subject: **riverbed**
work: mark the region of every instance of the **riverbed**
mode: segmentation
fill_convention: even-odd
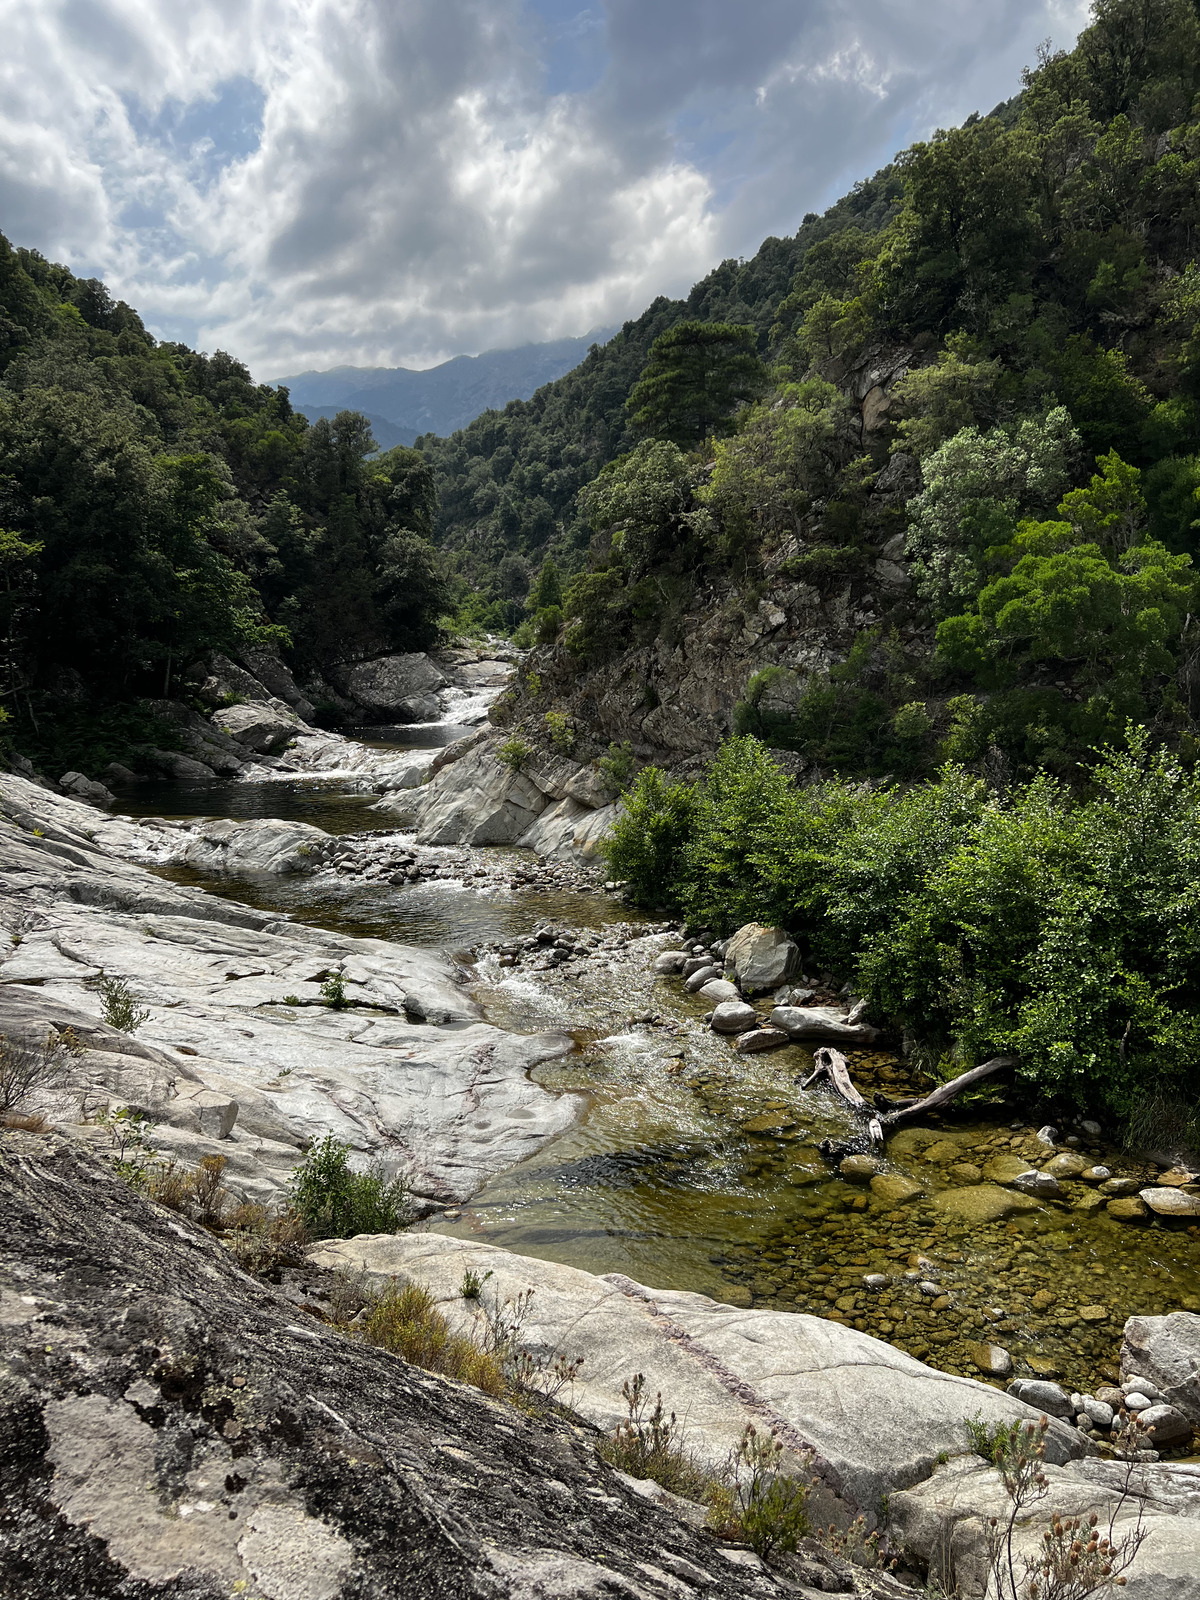
[[[1200,1228],[1177,1222],[1123,1223],[1111,1217],[1093,1184],[1066,1183],[1063,1201],[1033,1203],[990,1180],[1006,1159],[1041,1160],[1048,1152],[1011,1106],[975,1107],[898,1133],[888,1142],[887,1171],[902,1182],[890,1202],[839,1175],[816,1149],[820,1139],[848,1133],[847,1109],[827,1094],[797,1088],[812,1056],[798,1046],[743,1058],[702,1024],[703,1004],[687,995],[678,979],[651,977],[647,967],[664,939],[610,895],[478,888],[468,876],[404,886],[341,880],[335,876],[230,878],[166,868],[174,879],[327,929],[400,941],[443,952],[471,966],[476,994],[490,1020],[515,1031],[570,1030],[578,1049],[536,1074],[547,1090],[582,1092],[588,1109],[580,1121],[525,1162],[493,1179],[464,1207],[427,1226],[600,1272],[621,1272],[653,1286],[699,1291],[730,1303],[812,1311],[875,1334],[946,1370],[981,1376],[981,1345],[1005,1351],[1016,1372],[1052,1376],[1085,1391],[1115,1374],[1121,1329],[1128,1315],[1200,1309]],[[369,796],[337,782],[271,780],[142,790],[122,804],[138,815],[292,817],[341,835],[382,832]],[[505,969],[484,949],[547,927],[578,932],[593,948],[555,973]],[[915,1090],[904,1062],[885,1051],[852,1054],[853,1073],[863,1092]],[[1107,1139],[1076,1134],[1078,1153],[1140,1183],[1154,1183],[1158,1170],[1132,1158]],[[882,1289],[864,1285],[868,1274],[885,1278]]]

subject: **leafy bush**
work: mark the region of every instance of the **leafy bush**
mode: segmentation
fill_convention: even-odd
[[[1192,908],[1200,847],[1200,777],[1131,726],[1126,750],[1106,750],[1093,769],[1091,797],[1081,801],[1045,773],[1003,795],[953,764],[932,781],[909,788],[866,789],[837,781],[798,790],[754,738],[730,739],[713,761],[703,786],[686,790],[645,768],[613,837],[611,860],[642,904],[670,904],[701,924],[727,931],[751,919],[777,923],[805,938],[815,962],[845,976],[876,1010],[966,1065],[1000,1052],[1019,1056],[1021,1076],[1039,1091],[1126,1111],[1154,1093],[1192,1105],[1200,1098],[1200,951]]]
[[[554,748],[564,755],[570,755],[575,746],[576,734],[571,718],[566,714],[552,711],[545,714],[544,720]]]
[[[402,1180],[385,1181],[381,1167],[374,1165],[364,1172],[355,1172],[349,1164],[349,1146],[330,1134],[312,1147],[293,1173],[289,1187],[291,1205],[313,1238],[344,1238],[364,1233],[389,1233],[398,1231],[407,1222],[407,1190]]]
[[[497,759],[515,773],[520,773],[534,755],[534,749],[528,742],[518,736],[514,736],[503,743],[497,750]]]
[[[608,789],[620,795],[624,794],[633,775],[636,764],[630,741],[610,743],[607,754],[599,759],[597,766],[602,779]]]
[[[678,898],[684,848],[691,834],[696,796],[690,785],[668,782],[657,768],[647,767],[640,772],[632,790],[625,797],[624,811],[616,821],[604,847],[613,876],[629,883],[631,896],[639,903],[652,906],[672,903]]]
[[[134,998],[126,983],[120,978],[103,975],[96,986],[101,996],[104,1019],[113,1028],[123,1032],[132,1033],[150,1017],[149,1009],[136,1006]]]

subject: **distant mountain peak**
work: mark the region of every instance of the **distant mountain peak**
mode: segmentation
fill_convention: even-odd
[[[583,361],[592,345],[607,342],[617,329],[596,327],[581,336],[488,351],[475,356],[459,355],[428,369],[340,366],[322,371],[311,370],[270,380],[289,389],[293,405],[312,420],[348,409],[363,412],[371,419],[377,441],[384,449],[398,443],[410,444],[420,434],[433,433],[445,436],[467,425],[485,410],[502,407],[513,399],[528,399],[539,387],[562,376]]]

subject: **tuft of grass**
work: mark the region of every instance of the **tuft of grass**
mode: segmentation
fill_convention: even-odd
[[[499,1360],[468,1338],[452,1333],[429,1291],[418,1284],[393,1282],[356,1320],[355,1333],[367,1342],[384,1349],[421,1368],[462,1381],[498,1398],[504,1395],[507,1387]]]
[[[485,1282],[494,1275],[490,1270],[482,1275],[473,1269],[467,1268],[464,1272],[460,1288],[461,1297],[465,1300],[479,1301]]]
[[[628,1414],[612,1434],[599,1445],[599,1453],[611,1465],[635,1478],[652,1480],[673,1493],[708,1505],[721,1486],[720,1480],[700,1466],[684,1447],[681,1427],[674,1412],[667,1414],[663,1406],[661,1393],[657,1393],[652,1407],[646,1394],[644,1374],[639,1373],[623,1383],[622,1392]]]

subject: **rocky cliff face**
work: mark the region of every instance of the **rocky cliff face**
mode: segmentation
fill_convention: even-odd
[[[812,549],[798,534],[771,552],[753,586],[710,577],[678,612],[664,616],[655,637],[584,663],[561,644],[534,651],[492,717],[506,729],[545,742],[548,710],[568,714],[576,734],[575,756],[586,761],[604,753],[610,743],[629,741],[639,759],[685,770],[698,764],[733,730],[734,711],[755,674],[771,667],[783,670],[762,703],[765,710],[789,711],[804,685],[842,661],[861,632],[885,625],[903,645],[919,654],[928,648],[927,626],[913,601],[912,584],[904,552],[903,507],[919,486],[919,470],[911,457],[898,453],[879,471],[863,520],[875,533],[854,576],[818,585],[795,578],[795,558]]]

